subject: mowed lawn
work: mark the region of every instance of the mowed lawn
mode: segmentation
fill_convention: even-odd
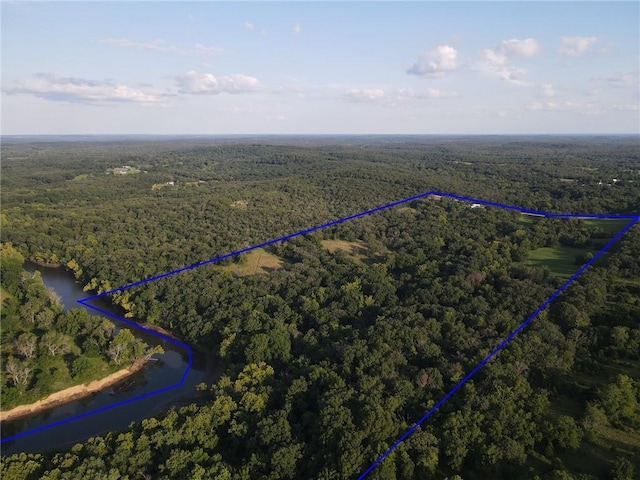
[[[593,249],[583,249],[572,247],[545,247],[534,250],[529,253],[528,259],[525,263],[530,266],[547,266],[554,275],[563,278],[569,278],[582,266],[576,263],[576,257],[580,256],[590,251],[594,254],[603,247],[612,238],[628,224],[629,220],[623,219],[581,219],[585,226],[594,232],[602,232],[598,237],[606,237],[593,239]],[[519,222],[528,227],[532,227],[539,221],[541,217],[530,215],[520,215]],[[598,259],[598,262],[602,261],[608,253],[604,253],[602,257]]]
[[[248,275],[263,274],[269,273],[270,271],[279,269],[284,266],[284,260],[281,258],[260,248],[247,253],[246,256],[246,260],[242,263],[235,263],[219,267],[220,268],[235,274],[244,276]]]
[[[589,251],[590,250],[571,247],[545,247],[534,250],[529,253],[529,258],[525,264],[535,266],[547,266],[553,274],[562,277],[571,277],[581,266],[576,264],[576,257]]]
[[[607,233],[612,237],[616,235],[619,232],[628,224],[630,220],[626,219],[619,220],[613,219],[588,219],[586,220],[582,220],[585,225],[590,228],[597,229],[601,230]]]

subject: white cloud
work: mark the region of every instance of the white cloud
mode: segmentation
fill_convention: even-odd
[[[490,49],[484,49],[481,54],[481,59],[484,69],[497,76],[507,82],[520,85],[528,85],[523,79],[525,71],[509,64],[508,56],[503,52]]]
[[[549,101],[547,102],[536,102],[527,106],[528,109],[534,111],[570,112],[585,115],[597,115],[603,113],[602,110],[592,103],[578,103],[567,101]]]
[[[418,100],[431,100],[456,96],[456,92],[444,92],[438,89],[430,88],[424,91],[415,91],[411,88],[398,88],[385,91],[386,90],[380,88],[364,89],[353,88],[344,93],[344,97],[351,102],[360,103],[368,103],[389,106],[396,106],[401,102],[413,99]]]
[[[562,45],[559,51],[562,55],[569,56],[580,56],[585,54],[591,45],[595,44],[598,40],[598,37],[561,37]]]
[[[244,26],[247,30],[252,31],[254,30],[255,26],[251,22],[245,21],[244,24]]]
[[[117,84],[110,81],[95,81],[71,77],[64,77],[55,74],[43,73],[20,79],[3,90],[10,94],[28,94],[48,100],[75,103],[91,103],[95,104],[106,103],[120,103],[125,102],[145,104],[160,104],[169,94],[156,91],[143,90],[121,84]]]
[[[636,88],[640,87],[639,83],[639,79],[638,72],[627,72],[608,77],[595,80],[603,80],[606,84],[608,86],[619,88],[633,87]]]
[[[344,94],[348,99],[355,102],[377,102],[381,100],[385,99],[385,93],[383,89],[350,89]]]
[[[202,44],[196,44],[191,47],[180,47],[173,45],[165,45],[165,41],[161,39],[157,39],[149,42],[138,42],[125,39],[105,39],[100,42],[102,43],[122,48],[134,48],[154,52],[190,56],[208,56],[220,54],[224,52],[222,48],[210,46],[206,46]]]
[[[438,78],[443,76],[447,72],[456,70],[458,66],[457,60],[458,54],[457,50],[453,47],[448,45],[438,45],[435,50],[430,51],[423,53],[415,64],[408,69],[407,73],[428,78]]]
[[[508,56],[516,56],[532,57],[538,55],[540,52],[540,47],[536,40],[532,38],[527,38],[525,39],[514,39],[504,40],[501,45],[501,50]]]
[[[507,55],[502,52],[489,49],[484,49],[482,52],[482,56],[487,64],[498,67],[498,66],[502,66],[507,65],[508,61]]]
[[[266,120],[275,121],[283,121],[288,119],[288,117],[282,114],[277,114],[279,115],[275,115],[265,116]]]
[[[416,92],[413,94],[413,98],[430,100],[444,98],[453,97],[457,96],[457,93],[452,91],[443,91],[438,89],[430,88],[423,92]]]
[[[207,46],[202,44],[195,44],[191,49],[183,50],[184,54],[191,55],[191,54],[207,56],[216,55],[221,53],[224,51],[218,47]]]
[[[536,40],[531,37],[526,39],[513,39],[503,40],[499,46],[493,49],[484,49],[481,53],[481,63],[486,70],[507,82],[518,85],[530,85],[523,78],[526,71],[520,68],[511,65],[511,59],[516,56],[531,57],[538,55],[540,52],[540,47]]]
[[[555,97],[556,93],[554,88],[552,84],[548,83],[546,84],[538,85],[536,88],[538,96],[546,97],[547,98],[551,98]]]
[[[293,28],[293,33],[296,35],[300,35],[302,31],[302,28],[300,24],[298,23],[296,23]]]
[[[199,73],[195,71],[190,71],[176,78],[181,93],[213,95],[223,93],[239,94],[253,92],[259,89],[259,82],[257,78],[241,74],[234,74],[217,77],[209,73]]]
[[[614,109],[621,111],[640,111],[640,105],[636,104],[618,104],[613,106]]]

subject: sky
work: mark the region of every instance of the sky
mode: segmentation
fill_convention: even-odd
[[[548,134],[640,133],[640,2],[450,2],[23,2],[1,1],[1,130],[2,135],[65,134]]]

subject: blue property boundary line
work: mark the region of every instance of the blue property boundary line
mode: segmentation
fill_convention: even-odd
[[[628,224],[540,306],[536,311],[523,322],[468,374],[457,384],[417,422],[408,430],[373,463],[357,480],[363,479],[389,455],[428,418],[494,356],[503,348],[534,318],[543,310],[612,245],[618,241],[633,225],[640,221],[640,215],[572,214],[558,214],[529,209],[437,191],[430,191],[393,202],[274,239],[249,247],[238,250],[129,284],[79,300],[78,303],[99,313],[156,336],[185,349],[190,360],[178,383],[91,411],[5,438],[0,440],[3,443],[20,438],[124,405],[154,395],[182,386],[192,365],[192,353],[190,347],[186,344],[152,330],[88,303],[93,300],[177,274],[242,254],[260,248],[268,246],[388,209],[433,195],[451,199],[515,211],[523,214],[554,218],[611,219],[632,219]]]
[[[439,408],[480,370],[522,330],[542,311],[572,283],[609,248],[615,243],[634,225],[640,221],[640,214],[630,222],[612,239],[585,264],[568,280],[559,288],[524,321],[514,330],[489,354],[482,360],[459,382],[443,397],[419,420],[410,428],[393,444],[368,467],[357,479],[362,480],[373,470],[419,427],[425,421],[436,412]],[[575,217],[576,215],[568,214],[570,215],[553,215],[557,217]],[[597,218],[613,218],[601,216]]]
[[[87,303],[87,298],[76,301],[86,308],[90,308],[103,315],[107,316],[124,323],[134,328],[147,332],[173,344],[185,349],[188,359],[188,363],[178,383],[136,396],[132,398],[111,404],[106,406],[46,425],[35,428],[0,440],[0,444],[21,438],[83,418],[96,414],[149,397],[158,394],[178,388],[183,385],[190,370],[193,362],[192,352],[190,347],[184,343],[162,334],[144,327],[105,310]]]

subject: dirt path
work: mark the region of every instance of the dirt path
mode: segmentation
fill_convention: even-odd
[[[138,362],[130,367],[118,371],[101,379],[92,381],[88,384],[74,386],[52,394],[45,398],[31,404],[23,405],[18,406],[10,410],[0,412],[0,421],[7,421],[33,414],[82,398],[105,389],[140,370],[144,366],[144,362]]]

